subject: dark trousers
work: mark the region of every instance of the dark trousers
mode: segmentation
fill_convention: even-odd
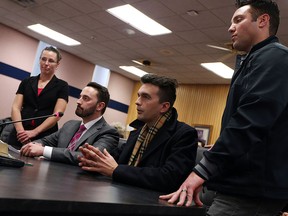
[[[217,193],[214,198],[214,200],[207,213],[207,216],[275,216],[279,215],[279,213],[287,203],[287,200],[281,200],[262,198],[255,198],[240,196],[234,196],[221,194]]]

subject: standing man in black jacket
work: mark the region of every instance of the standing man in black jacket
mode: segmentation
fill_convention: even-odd
[[[204,181],[210,189],[218,192],[207,214],[213,216],[221,216],[225,215],[242,216],[269,216],[276,215],[285,205],[288,199],[288,159],[287,155],[288,149],[288,52],[287,48],[279,43],[276,34],[279,24],[279,10],[277,4],[270,0],[252,0],[248,1],[238,1],[239,7],[233,15],[229,29],[234,49],[247,52],[247,56],[243,61],[240,68],[236,71],[232,79],[226,107],[224,111],[220,136],[212,148],[204,153],[204,157],[176,192],[159,197],[177,205],[191,205],[193,199],[197,205],[203,205],[199,199],[199,192]]]
[[[154,74],[145,74],[141,79],[142,85],[138,92],[138,99],[136,100],[137,112],[137,119],[129,125],[136,129],[130,132],[127,142],[119,152],[119,158],[116,163],[117,154],[111,152],[114,158],[105,150],[101,153],[97,148],[87,145],[80,148],[84,156],[80,158],[80,166],[85,170],[99,173],[111,177],[116,181],[136,186],[164,192],[171,192],[177,189],[193,169],[195,163],[197,147],[197,131],[190,126],[177,120],[177,112],[173,105],[176,99],[176,88],[178,84],[176,80],[166,77],[158,76]]]

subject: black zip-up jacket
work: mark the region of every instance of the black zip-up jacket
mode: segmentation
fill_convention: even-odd
[[[233,76],[225,110],[222,119],[222,126],[220,136],[211,150],[204,153],[204,157],[194,169],[197,174],[206,179],[208,188],[212,189],[225,194],[251,196],[258,197],[282,199],[288,199],[288,48],[280,44],[277,37],[272,36],[253,47],[242,63],[240,68]]]

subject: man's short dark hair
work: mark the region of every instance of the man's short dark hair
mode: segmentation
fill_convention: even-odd
[[[250,5],[251,7],[251,12],[253,20],[256,21],[259,16],[264,14],[268,14],[270,17],[270,30],[269,28],[270,35],[276,35],[276,33],[277,33],[280,21],[280,12],[277,3],[271,0],[236,0],[236,7],[241,7],[245,5]]]
[[[59,63],[62,58],[62,56],[59,50],[56,48],[52,46],[47,46],[49,47],[45,47],[42,51],[41,56],[42,56],[43,51],[47,50],[45,51],[51,51],[55,53],[56,53],[57,57],[57,63]]]
[[[159,103],[168,102],[170,103],[170,108],[172,108],[176,99],[176,88],[178,87],[178,83],[176,79],[169,78],[164,76],[160,76],[155,74],[149,74],[149,73],[141,77],[141,82],[144,84],[148,83],[159,87],[159,93],[158,91],[159,99]]]
[[[98,102],[104,102],[105,104],[105,105],[102,111],[102,113],[103,115],[105,111],[110,99],[110,95],[108,89],[105,87],[95,82],[89,82],[87,85],[87,86],[92,87],[98,91],[98,95],[97,93],[98,98]]]

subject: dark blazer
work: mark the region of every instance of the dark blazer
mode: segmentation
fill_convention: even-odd
[[[60,97],[68,102],[68,92],[69,90],[68,83],[58,78],[54,75],[50,81],[45,87],[42,91],[39,96],[37,95],[38,89],[38,85],[39,75],[26,78],[21,82],[16,93],[17,94],[22,94],[24,99],[23,100],[23,106],[21,111],[21,115],[22,119],[24,119],[42,116],[53,114],[56,102]],[[6,141],[10,144],[17,148],[21,148],[22,144],[16,139],[16,132],[15,128],[12,128],[10,135]],[[32,121],[27,121],[23,122],[23,126],[25,130],[31,130],[42,124],[47,118],[42,118],[34,121],[36,123],[32,126]],[[52,133],[56,132],[58,129],[58,124],[56,123],[55,125],[47,130],[43,132],[33,139],[39,139]]]
[[[54,147],[52,153],[51,160],[66,163],[70,163],[76,165],[78,165],[77,155],[82,154],[78,151],[79,147],[86,143],[90,143],[89,144],[99,148],[102,151],[105,147],[109,151],[113,151],[113,149],[117,147],[119,139],[119,135],[116,129],[108,124],[103,117],[86,131],[76,144],[76,151],[71,151],[67,148],[71,139],[80,127],[81,121],[77,120],[71,120],[65,123],[61,129],[54,133],[41,139],[36,141],[43,144],[43,145],[48,146]]]
[[[24,96],[23,107],[21,113],[22,119],[36,117],[40,116],[53,114],[56,102],[60,97],[68,102],[68,86],[67,82],[63,81],[64,80],[59,79],[54,75],[50,82],[48,83],[42,91],[39,96],[37,96],[39,75],[38,76],[34,76],[24,79],[20,84],[16,94],[21,94]],[[46,119],[42,118],[44,119],[39,119],[35,120],[35,127],[31,127],[31,121],[22,122],[25,129],[31,129],[36,127],[40,125]],[[55,126],[49,129],[43,133],[41,137],[45,136],[54,132],[58,130],[57,123]]]
[[[175,109],[173,109],[173,114],[170,120],[165,122],[165,123],[159,130],[145,151],[142,158],[137,167],[127,165],[137,139],[144,123],[137,120],[129,125],[137,129],[131,132],[126,144],[123,145],[123,149],[120,149],[118,153],[120,153],[118,161],[119,165],[113,172],[113,180],[137,186],[164,192],[172,192],[178,189],[179,187],[191,172],[195,164],[197,146],[198,148],[197,139],[197,131],[190,126],[177,120],[177,113]],[[116,159],[118,157],[115,153]]]

